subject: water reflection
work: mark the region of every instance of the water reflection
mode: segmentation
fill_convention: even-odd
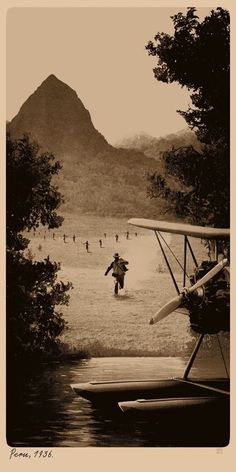
[[[82,361],[64,365],[56,364],[49,366],[42,366],[41,372],[30,376],[26,379],[19,378],[9,385],[7,407],[7,437],[9,446],[40,447],[95,447],[106,446],[110,447],[157,446],[197,446],[203,439],[185,430],[179,435],[180,425],[160,425],[157,421],[133,420],[127,419],[119,409],[110,411],[100,410],[73,393],[70,387],[71,383],[85,382],[92,380],[113,380],[163,378],[182,375],[185,365],[185,360],[181,358],[101,358]],[[203,368],[205,375],[220,377],[225,375],[221,365],[217,365],[213,372],[212,363],[204,361]],[[203,445],[218,446],[217,439],[207,436]],[[198,368],[194,368],[192,375],[198,376]],[[193,424],[192,433],[195,429]]]

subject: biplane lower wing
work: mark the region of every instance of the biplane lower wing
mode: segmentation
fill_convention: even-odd
[[[146,219],[138,218],[132,218],[127,222],[131,225],[155,231],[160,231],[168,233],[180,234],[182,235],[199,238],[207,239],[230,238],[230,229],[226,228],[216,228],[200,226],[188,224],[168,222],[164,221]]]

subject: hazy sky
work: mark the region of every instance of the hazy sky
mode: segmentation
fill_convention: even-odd
[[[173,23],[169,16],[186,9],[180,8],[108,8],[16,8],[8,10],[7,21],[7,119],[11,120],[18,112],[21,105],[35,90],[48,75],[53,74],[74,89],[84,105],[89,110],[94,125],[110,143],[114,143],[123,137],[135,134],[142,131],[157,137],[183,129],[186,125],[184,119],[176,113],[176,109],[186,109],[191,102],[187,91],[176,84],[168,85],[155,80],[152,70],[156,63],[155,58],[148,56],[145,46],[149,40],[153,40],[157,31],[173,33]],[[197,10],[204,17],[210,10],[202,8]]]

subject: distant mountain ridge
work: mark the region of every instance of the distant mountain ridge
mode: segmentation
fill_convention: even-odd
[[[172,147],[178,148],[184,146],[192,145],[196,150],[200,150],[201,145],[196,136],[195,133],[187,128],[183,129],[178,132],[169,134],[159,138],[157,138],[142,132],[129,137],[123,139],[116,143],[116,147],[124,149],[133,149],[138,150],[142,152],[148,157],[158,160],[160,160],[164,152],[168,151],[172,149]]]
[[[65,203],[61,207],[61,211],[74,213],[126,217],[139,216],[156,218],[160,216],[165,209],[165,202],[147,199],[147,174],[164,171],[162,163],[152,158],[148,158],[138,149],[118,149],[110,145],[99,131],[95,129],[89,113],[86,109],[74,90],[51,74],[23,104],[18,113],[6,126],[12,138],[19,138],[25,133],[30,134],[32,138],[36,140],[44,151],[52,152],[64,167],[55,181],[63,195]]]

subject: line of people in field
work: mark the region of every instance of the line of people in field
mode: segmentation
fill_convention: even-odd
[[[86,242],[80,243],[84,245],[87,252],[89,252],[89,250],[90,244],[88,240],[84,241]],[[65,234],[64,233],[62,238],[64,243],[68,242],[65,240],[69,237]],[[76,243],[76,237],[78,240],[78,236],[76,236],[75,233],[72,237],[73,244],[74,243]],[[101,239],[99,239],[98,244],[99,242],[99,247],[102,248],[103,246],[103,240]],[[117,244],[119,241],[119,235],[117,234],[115,234],[115,240]],[[128,240],[130,235],[129,231],[126,231],[125,235],[127,240]],[[53,232],[52,236],[53,240],[56,240],[56,234]],[[106,240],[107,234],[107,233],[104,233],[104,237]],[[134,232],[136,238],[138,235],[138,233],[136,232]],[[45,232],[43,238],[46,239],[46,235]],[[34,231],[34,237],[36,233]],[[39,234],[40,236],[40,231]]]

